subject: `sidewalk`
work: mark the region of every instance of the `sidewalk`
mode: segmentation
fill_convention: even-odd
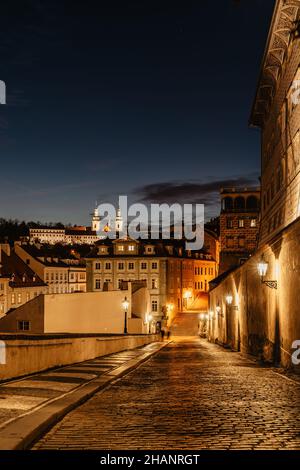
[[[116,379],[126,374],[168,344],[156,342],[138,349],[124,351],[76,364],[33,375],[22,379],[0,384],[0,450],[24,449],[37,437],[55,423],[68,412]]]

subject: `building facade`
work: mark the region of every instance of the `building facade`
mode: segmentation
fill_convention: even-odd
[[[0,247],[0,317],[4,316],[13,309],[15,309],[28,302],[41,294],[45,293],[47,289],[46,285],[38,275],[19,257],[13,252],[12,253],[9,244],[2,244]]]
[[[261,129],[262,148],[261,165],[261,180],[262,200],[260,246],[264,245],[283,229],[293,223],[300,216],[300,105],[300,69],[299,65],[300,59],[299,32],[299,0],[279,0],[276,4],[267,46],[263,60],[260,79],[250,121],[251,125]]]
[[[15,243],[15,252],[47,285],[46,292],[50,294],[61,293],[86,292],[86,267],[84,261],[75,257],[70,253],[62,257],[61,252],[57,252],[57,247],[46,247],[42,245],[35,245],[23,243]]]
[[[97,208],[95,208],[92,214],[91,223],[91,227],[82,226],[64,227],[60,226],[56,227],[52,226],[36,227],[29,228],[29,243],[38,243],[55,245],[56,244],[66,244],[70,245],[79,244],[85,244],[92,245],[102,237],[98,235],[100,228],[100,216]]]
[[[264,360],[281,364],[288,367],[294,367],[293,359],[294,343],[300,339],[300,320],[298,304],[298,294],[300,283],[300,154],[299,140],[300,120],[300,95],[299,88],[300,60],[300,0],[277,0],[275,7],[262,64],[258,86],[250,121],[251,125],[260,128],[262,141],[261,170],[261,223],[257,251],[240,267],[214,281],[214,286],[210,293],[210,314],[209,336],[212,341],[217,341],[256,355]]]
[[[98,242],[95,248],[86,259],[87,271],[87,289],[94,292],[105,289],[110,285],[115,289],[121,289],[124,281],[144,281],[150,293],[151,311],[154,321],[167,320],[169,324],[178,311],[191,308],[195,300],[200,293],[205,294],[206,300],[203,304],[203,309],[207,309],[207,299],[208,283],[211,278],[215,276],[217,269],[217,263],[210,254],[201,252],[195,253],[185,251],[181,243],[175,243],[175,241],[143,240],[135,240],[127,238],[112,240],[105,240]]]
[[[224,188],[220,190],[221,198],[220,233],[220,274],[243,263],[254,252],[257,247],[258,242],[259,224],[260,198],[260,188]]]

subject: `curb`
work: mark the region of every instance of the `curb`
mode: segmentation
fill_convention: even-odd
[[[166,341],[153,351],[146,352],[138,358],[129,360],[128,362],[85,384],[75,390],[68,393],[43,406],[39,409],[27,415],[17,419],[0,430],[0,451],[5,450],[26,450],[45,433],[71,411],[89,399],[98,392],[104,389],[112,383],[135,369],[170,343]]]

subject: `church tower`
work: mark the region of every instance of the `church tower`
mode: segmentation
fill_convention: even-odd
[[[98,209],[96,206],[92,215],[92,225],[91,227],[92,231],[98,232],[100,229],[100,218],[99,214]]]
[[[115,221],[115,229],[117,237],[118,239],[120,235],[123,231],[123,217],[122,219],[120,208],[118,208]]]

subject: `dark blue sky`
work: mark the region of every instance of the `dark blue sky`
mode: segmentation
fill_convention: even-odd
[[[259,131],[248,128],[248,120],[255,91],[261,61],[274,4],[274,0],[205,0],[178,2],[122,1],[70,1],[4,0],[1,5],[0,60],[0,79],[6,82],[8,94],[6,106],[0,105],[0,151],[1,157],[0,216],[31,220],[87,223],[95,202],[114,200],[118,194],[129,194],[132,200],[206,202],[208,216],[218,213],[217,189],[224,184],[257,184],[260,166]]]

